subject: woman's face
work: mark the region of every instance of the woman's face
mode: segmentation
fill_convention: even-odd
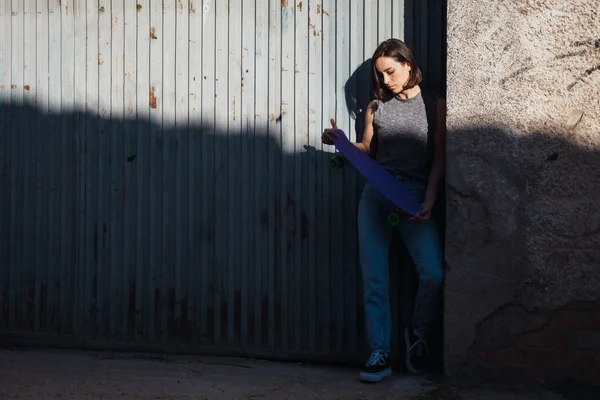
[[[391,57],[382,56],[376,60],[375,65],[380,77],[381,82],[394,94],[397,94],[403,91],[405,85],[409,79],[411,67],[408,63],[402,63],[397,61]]]

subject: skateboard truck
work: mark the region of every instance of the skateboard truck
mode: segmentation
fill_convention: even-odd
[[[348,161],[346,157],[342,155],[337,155],[329,158],[329,169],[332,171],[337,171],[341,169],[347,164],[348,164]]]
[[[407,218],[411,216],[408,213],[401,209],[397,207],[396,206],[395,210],[388,214],[387,219],[388,224],[394,227],[398,225],[403,218]]]

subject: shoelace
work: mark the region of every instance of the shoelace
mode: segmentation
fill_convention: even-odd
[[[367,362],[367,366],[371,366],[377,364],[381,365],[385,365],[385,359],[386,353],[378,352],[374,352],[370,357],[368,361]]]

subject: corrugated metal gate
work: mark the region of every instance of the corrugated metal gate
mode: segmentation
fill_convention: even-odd
[[[316,1],[248,0],[109,1],[99,0],[0,0],[0,330],[6,340],[58,343],[65,338],[77,346],[88,344],[169,350],[202,351],[290,358],[350,357],[364,350],[356,233],[357,197],[363,182],[352,169],[333,174],[325,166],[330,148],[320,147],[320,133],[331,117],[355,139],[355,119],[359,122],[369,91],[368,59],[379,42],[393,35],[414,44],[428,83],[444,90],[445,6],[442,2],[326,0]]]

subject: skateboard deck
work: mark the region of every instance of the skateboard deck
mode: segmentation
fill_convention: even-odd
[[[339,151],[370,183],[384,195],[395,204],[397,208],[413,216],[421,209],[421,205],[412,193],[405,188],[393,175],[384,169],[375,161],[365,153],[360,150],[353,144],[348,139],[344,132],[340,129],[335,129],[338,137],[333,140],[335,146]],[[330,159],[330,169],[335,170],[341,168],[344,162],[339,156]],[[393,225],[397,224],[398,215],[394,216],[390,215],[387,220]]]

